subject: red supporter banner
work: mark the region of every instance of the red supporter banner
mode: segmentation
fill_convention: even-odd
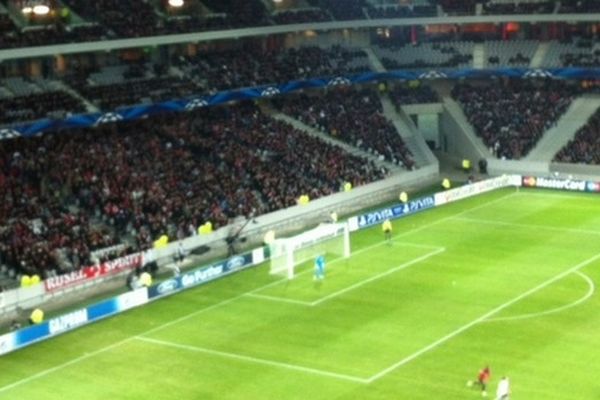
[[[96,265],[85,267],[79,270],[46,279],[44,282],[46,292],[52,292],[79,285],[101,277],[106,277],[124,271],[133,269],[142,265],[143,253],[135,253],[130,255]]]

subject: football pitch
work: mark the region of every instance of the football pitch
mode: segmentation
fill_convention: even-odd
[[[293,281],[269,275],[269,265],[258,266],[13,353],[0,357],[0,399],[36,400],[61,399],[362,399],[480,399],[479,390],[465,386],[485,364],[492,370],[490,397],[494,399],[496,384],[504,374],[511,378],[512,400],[600,399],[600,300],[595,291],[600,278],[600,199],[597,195],[510,188],[457,202],[394,221],[393,241],[386,242],[379,226],[351,235],[352,255],[349,259],[328,259],[325,281],[314,283],[310,265],[300,267]]]

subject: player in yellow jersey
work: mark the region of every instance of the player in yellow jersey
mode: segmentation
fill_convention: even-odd
[[[382,228],[384,235],[385,239],[389,242],[391,242],[392,232],[392,224],[390,220],[386,218],[382,224]]]

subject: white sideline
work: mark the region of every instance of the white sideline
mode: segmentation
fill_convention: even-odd
[[[547,310],[533,313],[524,314],[513,316],[490,318],[481,322],[488,322],[511,321],[518,320],[541,317],[542,316],[558,313],[563,311],[577,306],[582,303],[586,301],[594,294],[595,290],[595,285],[591,278],[587,275],[579,271],[574,272],[585,280],[588,285],[588,292],[584,296],[577,300],[571,303],[562,306]]]
[[[421,349],[408,356],[387,368],[370,377],[367,383],[371,383],[377,380],[398,368],[408,363],[423,354],[435,348],[453,338],[477,324],[482,322],[506,308],[512,305],[526,297],[544,288],[570,274],[575,272],[599,259],[600,259],[600,253],[595,255],[546,281],[506,302],[468,323]]]
[[[138,335],[132,335],[132,336],[84,355],[77,357],[66,362],[44,370],[25,378],[16,381],[10,384],[0,387],[0,393],[4,392],[50,374],[87,359],[115,348],[132,340]],[[227,304],[244,297],[248,294],[262,290],[288,279],[287,278],[272,282],[268,284],[214,304],[171,321],[165,323],[144,332],[139,335],[146,335],[173,325],[193,317],[202,313]],[[505,200],[510,197],[517,195],[519,192],[512,192],[496,199],[449,216],[404,232],[395,237],[401,237],[416,232],[420,231],[451,219]]]
[[[600,235],[600,230],[595,230],[572,228],[568,228],[552,226],[548,225],[532,224],[518,223],[501,221],[484,219],[461,217],[457,217],[455,220],[482,224],[497,225],[522,228],[547,230],[560,232],[567,233],[577,233],[595,235]]]
[[[162,346],[175,348],[190,351],[202,353],[228,358],[240,360],[254,363],[294,370],[312,374],[335,378],[360,383],[367,383],[367,379],[349,375],[323,370],[291,364],[253,357],[232,353],[219,351],[190,345],[180,344],[172,342],[138,336],[136,339],[142,341]]]

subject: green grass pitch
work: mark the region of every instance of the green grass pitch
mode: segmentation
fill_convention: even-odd
[[[297,277],[290,281],[269,275],[265,264],[78,330],[0,358],[0,400],[107,399],[311,399],[401,399],[416,400],[481,398],[480,392],[465,385],[487,363],[492,371],[490,398],[502,374],[511,377],[512,400],[589,400],[600,398],[600,299],[594,288],[600,280],[600,197],[549,191],[504,189],[394,221],[393,241],[386,244],[378,227],[351,235],[353,256],[344,260],[328,260],[326,280],[315,284],[309,267],[300,268]]]

